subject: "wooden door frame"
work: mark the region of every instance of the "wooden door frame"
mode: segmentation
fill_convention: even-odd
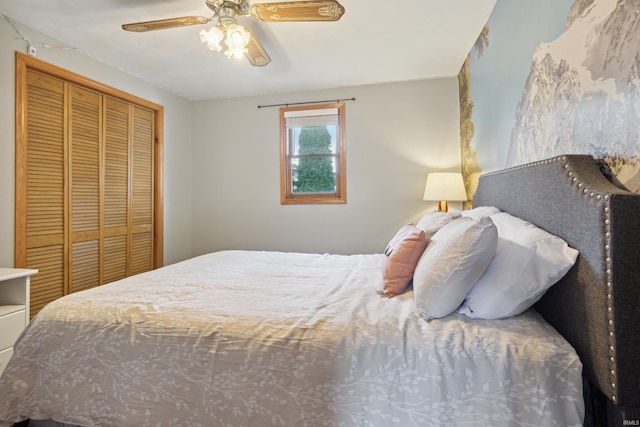
[[[68,82],[124,101],[154,111],[154,211],[153,250],[153,269],[164,266],[164,250],[163,216],[164,196],[164,107],[160,105],[72,72],[16,51],[15,98],[15,189],[15,268],[26,267],[26,191],[18,191],[26,187],[26,161],[20,161],[26,159],[27,128],[26,106],[27,96],[27,73],[29,69],[38,71]]]

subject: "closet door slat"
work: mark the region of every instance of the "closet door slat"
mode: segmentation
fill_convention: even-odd
[[[99,94],[76,86],[71,86],[69,90],[69,163],[70,211],[69,222],[71,230],[70,237],[71,249],[69,293],[91,288],[100,285],[100,183],[102,98]]]
[[[33,316],[48,302],[63,295],[65,290],[64,263],[64,226],[65,216],[64,193],[65,171],[64,166],[64,143],[65,137],[63,124],[65,111],[64,96],[64,82],[34,71],[27,75],[26,124],[27,145],[26,150],[26,268],[36,268],[40,272],[31,278],[31,312]]]
[[[152,232],[154,219],[153,212],[154,201],[153,182],[154,171],[153,120],[153,112],[137,107],[133,107],[132,158],[131,186],[132,190],[131,235],[131,274],[136,274],[153,269],[153,236]]]
[[[129,105],[125,103],[111,98],[107,98],[105,112],[105,201],[104,228],[122,227],[127,225],[127,208],[129,191],[128,187],[129,141]]]
[[[104,233],[105,237],[103,243],[104,253],[103,257],[104,273],[103,282],[107,283],[124,278],[131,273],[128,261],[128,229],[129,201],[129,161],[130,131],[130,104],[108,97],[105,101],[105,129],[104,166],[105,170],[104,183]]]

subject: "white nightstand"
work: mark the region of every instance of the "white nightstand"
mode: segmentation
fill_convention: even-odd
[[[39,270],[29,269],[0,268],[0,375],[4,369],[13,352],[13,345],[28,323],[30,312],[29,306],[30,284],[30,276],[37,273]]]

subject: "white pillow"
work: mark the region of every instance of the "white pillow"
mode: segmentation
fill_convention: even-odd
[[[460,213],[456,211],[457,212],[431,212],[423,216],[420,220],[416,225],[416,227],[424,231],[428,240],[441,228],[453,220],[460,217]]]
[[[419,314],[427,320],[444,317],[456,310],[460,305],[471,288],[488,266],[495,252],[497,244],[497,230],[489,216],[476,219],[463,217],[454,220],[443,227],[433,236],[414,271],[413,282],[414,297]]]
[[[467,210],[460,211],[460,215],[472,218],[477,218],[485,216],[490,216],[501,211],[497,207],[489,206],[482,206]]]
[[[493,319],[510,317],[522,313],[540,299],[547,289],[563,277],[576,261],[578,251],[569,247],[565,241],[521,219],[504,212],[490,216],[498,229],[499,240],[495,256],[486,271],[470,291],[460,312],[474,318]]]

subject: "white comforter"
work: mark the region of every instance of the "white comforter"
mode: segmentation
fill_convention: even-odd
[[[458,314],[428,323],[417,315],[411,291],[392,299],[378,297],[384,255],[356,255],[352,256],[226,251],[200,257],[57,300],[41,311],[15,346],[15,353],[0,380],[0,425],[5,426],[28,417],[89,426],[451,426],[579,426],[583,417],[581,363],[571,346],[532,311],[508,320],[477,321]]]

